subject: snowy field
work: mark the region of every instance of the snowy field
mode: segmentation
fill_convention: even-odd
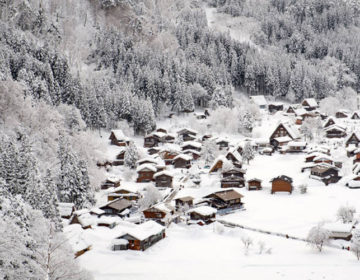
[[[117,230],[104,229],[93,231],[86,231],[87,238],[97,241],[91,251],[79,258],[82,265],[93,273],[96,280],[134,279],[139,280],[163,280],[172,279],[176,280],[195,279],[236,279],[245,277],[247,279],[291,279],[295,280],[314,279],[324,279],[333,280],[349,279],[350,275],[357,275],[360,271],[359,264],[352,254],[346,251],[328,248],[320,254],[302,242],[296,241],[239,230],[226,228],[222,234],[215,233],[212,225],[204,227],[196,226],[186,227],[173,225],[166,231],[169,236],[144,252],[128,251],[113,252],[109,250],[109,245],[113,236],[112,232]],[[241,238],[244,234],[251,236],[254,244],[246,255]],[[271,254],[265,253],[259,254],[258,242],[265,242],[265,249],[271,248]]]

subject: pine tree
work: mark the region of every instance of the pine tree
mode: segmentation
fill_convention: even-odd
[[[136,164],[136,163],[139,159],[139,153],[136,146],[133,142],[130,142],[125,151],[124,161],[124,165],[129,167],[130,168],[135,168]]]

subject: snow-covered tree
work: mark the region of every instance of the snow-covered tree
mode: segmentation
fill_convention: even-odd
[[[126,147],[124,159],[124,165],[129,167],[130,168],[135,168],[136,164],[136,163],[139,159],[139,153],[137,148],[135,144],[131,141],[129,145]]]
[[[338,209],[337,214],[337,218],[343,222],[344,223],[349,223],[353,221],[354,215],[356,213],[356,209],[354,207],[350,206],[342,206]]]
[[[329,241],[330,232],[327,230],[323,228],[321,224],[311,228],[308,234],[307,239],[308,244],[314,247],[320,252],[322,251],[324,245],[326,245]]]
[[[250,142],[251,141],[247,141],[244,146],[242,153],[242,155],[243,159],[247,161],[248,165],[250,160],[254,159],[255,155],[255,152]]]
[[[218,155],[219,151],[215,141],[213,139],[209,139],[203,144],[201,152],[201,157],[205,162],[207,164],[211,164],[215,159]]]

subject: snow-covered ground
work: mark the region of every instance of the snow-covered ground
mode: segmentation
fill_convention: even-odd
[[[203,227],[197,226],[183,227],[185,226],[172,225],[167,231],[167,237],[144,252],[128,251],[120,251],[114,252],[109,250],[109,245],[116,229],[111,230],[103,228],[95,231],[87,231],[88,238],[94,241],[93,249],[79,258],[81,264],[94,274],[95,279],[104,280],[126,279],[131,280],[165,280],[172,279],[176,280],[193,279],[234,279],[238,278],[255,279],[289,279],[296,280],[313,279],[344,280],[359,274],[359,264],[351,253],[327,247],[324,252],[320,254],[309,247],[302,242],[289,240],[277,237],[263,235],[256,233],[250,233],[237,229],[226,228],[225,232],[221,234],[214,232],[213,225]],[[253,244],[246,256],[241,238],[245,235],[251,236]],[[271,248],[272,253],[259,254],[258,242],[264,242],[266,250]]]

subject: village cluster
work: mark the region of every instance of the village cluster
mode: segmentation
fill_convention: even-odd
[[[72,204],[60,203],[61,214],[69,225],[78,224],[84,230],[100,227],[119,228],[108,248],[114,250],[145,250],[166,236],[166,227],[171,223],[182,223],[186,225],[205,225],[215,222],[219,216],[245,210],[246,191],[268,191],[269,195],[284,192],[291,194],[295,191],[306,192],[306,184],[295,185],[293,178],[285,174],[274,174],[270,182],[262,180],[261,171],[257,177],[247,177],[246,164],[251,158],[259,155],[271,157],[275,154],[303,154],[304,161],[299,173],[309,172],[308,178],[317,180],[319,184],[328,185],[341,182],[347,188],[360,188],[360,134],[355,130],[360,122],[360,113],[339,110],[334,117],[320,113],[318,102],[314,98],[306,99],[300,104],[287,105],[279,102],[267,102],[264,96],[254,96],[250,99],[262,113],[262,118],[281,114],[281,120],[276,125],[267,138],[244,138],[236,142],[232,139],[218,135],[202,134],[190,128],[175,129],[171,128],[159,128],[144,137],[140,147],[139,142],[134,143],[148,155],[138,160],[133,168],[137,175],[130,180],[123,175],[125,155],[128,147],[133,141],[120,130],[112,130],[109,139],[109,157],[104,161],[99,162],[99,168],[109,171],[107,180],[102,184],[100,193],[107,201],[95,208],[75,210]],[[318,119],[321,123],[322,138],[315,143],[308,143],[300,128],[303,123],[310,118]],[[354,224],[339,225],[335,223],[332,227],[328,225],[332,238],[350,240]],[[353,164],[352,173],[344,177],[342,169],[344,162],[332,156],[332,151],[342,146],[348,158]],[[206,141],[215,141],[217,148],[217,156],[209,166],[202,158],[202,151]],[[156,202],[146,207],[139,202],[149,196],[155,195],[151,191],[155,187],[162,196]],[[91,244],[78,242],[75,246],[77,257],[91,249]],[[207,110],[204,114],[198,112],[195,118],[201,121],[210,115]],[[252,157],[247,156],[245,161],[244,153],[250,153]],[[208,183],[212,188],[203,188]]]

